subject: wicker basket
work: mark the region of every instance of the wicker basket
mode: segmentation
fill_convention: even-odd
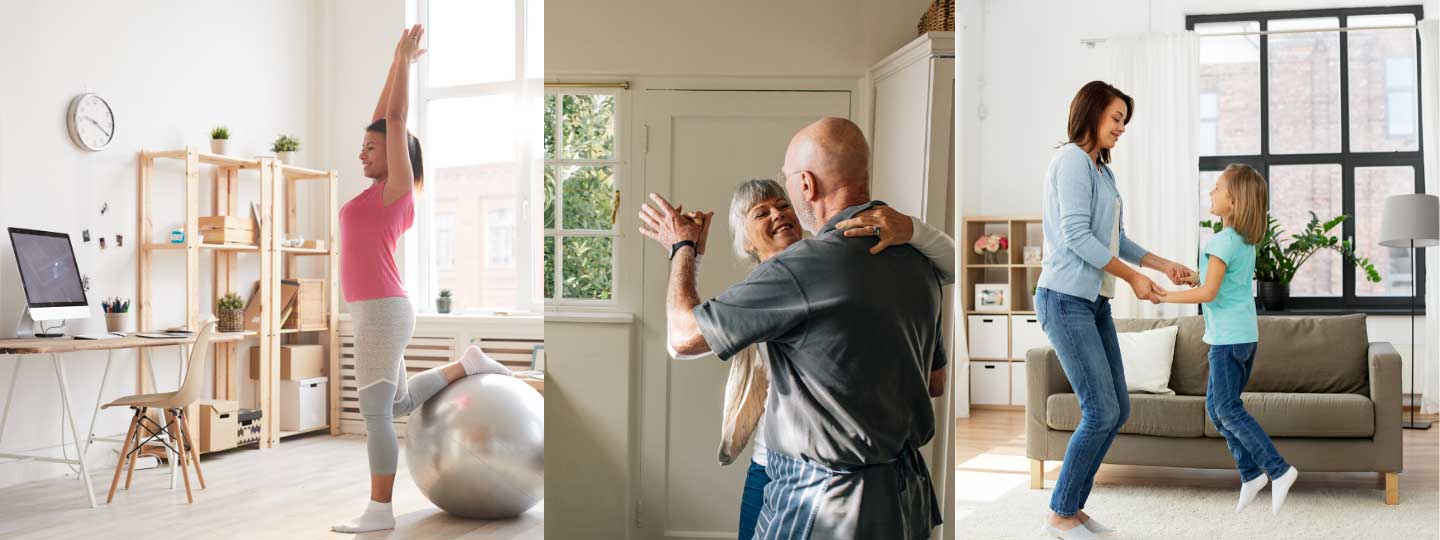
[[[956,27],[954,16],[955,11],[954,0],[935,0],[922,17],[917,26],[919,36],[932,31],[954,31]]]
[[[240,309],[222,309],[218,311],[218,322],[216,330],[220,332],[239,332],[244,330],[243,323],[243,315],[244,311]]]

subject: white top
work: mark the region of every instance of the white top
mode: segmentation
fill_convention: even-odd
[[[1121,199],[1116,198],[1114,203],[1115,207],[1114,218],[1112,222],[1112,227],[1109,246],[1112,257],[1119,257],[1120,238],[1119,229],[1122,203]],[[1102,272],[1102,281],[1100,291],[1100,295],[1107,298],[1114,298],[1115,294],[1115,285],[1116,281],[1115,276],[1107,272]]]

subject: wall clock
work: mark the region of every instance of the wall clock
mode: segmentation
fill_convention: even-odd
[[[94,93],[86,93],[75,97],[70,104],[67,120],[70,137],[75,144],[88,151],[101,151],[114,141],[115,130],[115,118],[110,105],[103,99]]]

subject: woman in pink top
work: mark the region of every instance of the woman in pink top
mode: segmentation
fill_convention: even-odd
[[[477,347],[470,347],[460,360],[407,378],[402,354],[414,331],[414,312],[393,258],[398,239],[414,224],[414,194],[423,187],[423,169],[420,143],[407,129],[409,66],[426,52],[419,46],[425,29],[419,24],[403,32],[371,123],[367,128],[360,156],[365,176],[373,180],[372,185],[344,205],[340,211],[341,286],[354,323],[356,375],[360,406],[367,430],[367,447],[371,477],[371,493],[368,508],[358,517],[332,526],[338,532],[357,533],[394,528],[394,518],[390,504],[398,458],[398,445],[392,418],[409,414],[450,383],[462,377],[480,373],[510,373]]]

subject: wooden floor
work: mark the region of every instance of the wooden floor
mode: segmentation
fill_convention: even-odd
[[[957,503],[963,508],[993,500],[1014,487],[1029,484],[1029,462],[1025,457],[1025,412],[1009,410],[972,410],[972,417],[956,419]],[[1234,487],[1238,481],[1236,471],[1104,464],[1094,480],[1098,487],[1108,484],[1209,487],[1222,488]],[[1440,423],[1428,430],[1403,430],[1404,471],[1400,475],[1400,503],[1405,504],[1405,493],[1417,490],[1440,490]],[[1321,487],[1375,489],[1379,488],[1376,473],[1330,473],[1306,472],[1299,480],[1300,484]],[[1046,461],[1046,479],[1052,482],[1057,478],[1062,463]],[[1416,418],[1436,420],[1435,414]],[[1377,502],[1383,497],[1382,491],[1376,491]]]
[[[0,537],[7,540],[143,538],[216,539],[399,539],[536,540],[544,538],[544,502],[516,519],[492,521],[466,520],[444,513],[425,500],[408,476],[402,454],[393,503],[398,524],[394,531],[352,535],[329,532],[329,526],[360,513],[368,497],[368,474],[364,437],[320,434],[288,439],[277,448],[267,450],[239,449],[201,456],[208,489],[200,490],[194,477],[194,504],[186,505],[183,483],[169,490],[169,467],[137,471],[130,492],[123,491],[123,480],[112,505],[103,504],[113,471],[112,461],[92,473],[100,508],[90,509],[77,477],[32,482],[0,490]],[[98,451],[90,456],[93,464],[104,461]]]

